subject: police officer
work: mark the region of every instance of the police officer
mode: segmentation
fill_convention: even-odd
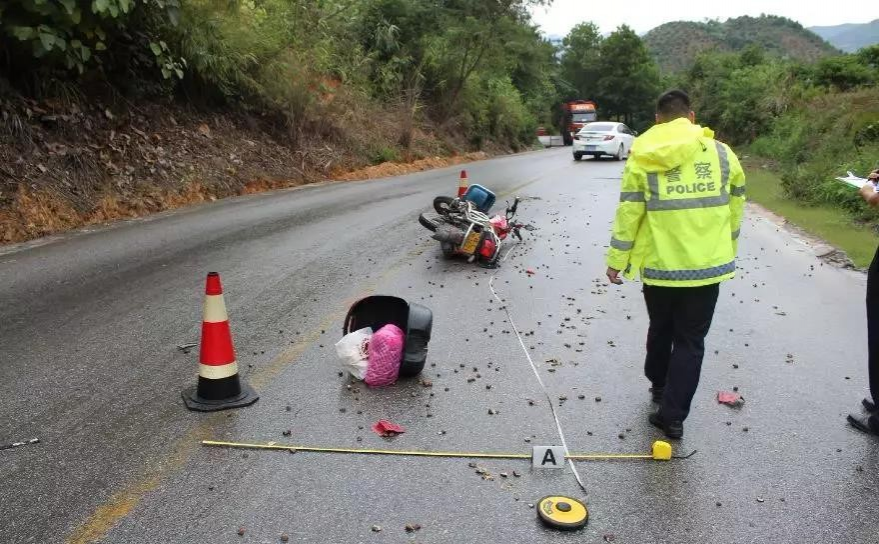
[[[629,279],[640,276],[650,322],[647,338],[645,373],[652,384],[653,399],[660,408],[649,416],[650,423],[662,429],[668,438],[680,438],[699,380],[704,352],[704,339],[710,328],[721,282],[733,278],[736,268],[735,259],[745,199],[745,176],[736,156],[727,145],[713,139],[713,130],[696,125],[688,94],[680,90],[672,90],[662,95],[657,101],[655,125],[634,141],[623,175],[621,193],[607,259],[607,276],[612,283],[621,284],[620,273]]]
[[[879,401],[879,247],[868,270],[866,304],[867,313],[868,345],[868,366],[869,382],[871,398],[863,399],[862,404],[867,414],[866,416],[850,414],[847,419],[852,426],[864,432],[879,436],[879,410],[876,405]],[[868,204],[874,207],[879,206],[879,195],[874,184],[879,182],[879,168],[869,175],[870,182],[861,189],[860,194]]]

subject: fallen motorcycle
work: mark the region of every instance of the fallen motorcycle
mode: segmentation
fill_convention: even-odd
[[[470,262],[477,262],[486,267],[492,268],[497,266],[500,257],[502,243],[510,233],[522,240],[520,229],[531,230],[532,227],[514,221],[520,200],[517,196],[512,205],[508,204],[505,213],[489,217],[488,212],[495,201],[495,195],[484,187],[475,184],[470,186],[465,194],[459,198],[439,196],[434,199],[433,206],[435,211],[422,213],[419,217],[419,223],[433,233],[432,238],[440,242],[442,251],[446,257],[463,256]]]

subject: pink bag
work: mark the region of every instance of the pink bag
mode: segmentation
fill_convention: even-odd
[[[384,326],[374,333],[369,344],[368,353],[368,365],[364,381],[368,386],[375,387],[385,386],[394,384],[397,380],[402,359],[405,339],[403,331],[395,325],[389,324]]]

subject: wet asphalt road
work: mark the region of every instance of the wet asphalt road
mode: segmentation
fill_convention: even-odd
[[[879,542],[879,442],[847,428],[844,418],[866,392],[864,274],[822,265],[809,245],[751,209],[743,232],[738,277],[723,286],[699,389],[678,453],[699,450],[689,460],[578,462],[588,493],[581,492],[570,471],[531,471],[529,461],[479,461],[487,479],[462,459],[420,459],[204,448],[201,439],[370,448],[529,453],[531,445],[560,443],[548,404],[502,307],[506,304],[545,383],[572,451],[590,453],[643,453],[660,434],[645,421],[651,405],[641,369],[646,322],[639,285],[607,286],[602,263],[619,188],[620,162],[571,161],[569,150],[552,150],[470,164],[471,181],[525,197],[519,216],[537,226],[495,272],[444,259],[415,219],[436,194],[454,193],[458,169],[445,169],[392,179],[323,186],[245,197],[0,252],[0,444],[38,436],[42,443],[0,452],[0,542],[45,542],[279,542],[283,533],[293,542],[676,542]],[[416,379],[372,391],[339,377],[333,345],[340,337],[343,314],[354,299],[374,293],[396,294],[429,306],[436,315],[424,385]],[[197,350],[183,354],[175,345],[198,341],[205,272],[221,272],[242,376],[261,392],[260,402],[246,409],[210,414],[186,412],[179,392],[196,382]],[[568,535],[542,528],[530,505],[547,494],[567,494],[586,500],[592,517],[586,530]],[[406,434],[383,440],[368,429],[380,417],[404,425]],[[747,399],[740,411],[716,404],[715,391],[737,389]],[[407,523],[423,527],[409,535]]]

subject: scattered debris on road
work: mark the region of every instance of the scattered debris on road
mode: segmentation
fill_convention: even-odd
[[[178,350],[184,353],[185,354],[189,354],[191,349],[198,347],[198,343],[186,343],[182,344],[179,344],[176,346]]]
[[[718,403],[724,404],[734,408],[740,408],[744,404],[745,400],[739,393],[722,391],[717,391],[717,397]]]
[[[383,437],[393,437],[405,432],[405,429],[401,426],[382,419],[375,423],[372,427],[373,431]]]

